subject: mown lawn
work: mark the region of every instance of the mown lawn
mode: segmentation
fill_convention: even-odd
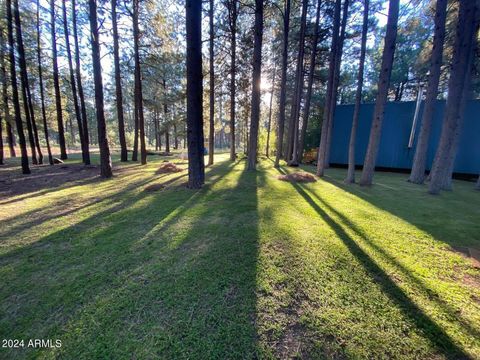
[[[437,359],[448,358],[480,358],[480,270],[457,249],[480,246],[480,193],[470,183],[456,182],[454,192],[435,197],[427,194],[425,188],[405,182],[406,175],[382,173],[376,176],[373,188],[342,185],[345,170],[329,169],[325,178],[310,184],[295,184],[279,181],[275,176],[298,169],[274,169],[270,160],[261,160],[258,172],[246,172],[244,159],[231,164],[222,154],[207,172],[207,184],[200,192],[185,189],[186,171],[173,174],[156,174],[163,158],[150,156],[148,166],[115,163],[115,178],[104,182],[92,175],[49,186],[49,167],[34,171],[31,177],[47,185],[0,198],[0,339],[60,339],[63,347],[50,349],[0,349],[0,358],[124,359],[333,358]],[[4,180],[17,168],[9,167],[0,171]],[[148,191],[150,185],[165,183],[165,189]],[[66,171],[75,166],[76,159],[68,162]]]

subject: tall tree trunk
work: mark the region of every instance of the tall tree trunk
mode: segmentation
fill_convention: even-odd
[[[61,155],[60,156],[61,159],[64,160],[68,158],[66,150],[66,147],[64,131],[63,117],[61,105],[61,97],[60,90],[58,69],[57,52],[56,36],[55,23],[55,0],[50,0],[51,29],[52,52],[53,64],[53,75],[55,95],[56,112],[57,116],[58,132],[58,137]]]
[[[214,134],[215,130],[214,115],[215,88],[214,79],[214,22],[213,18],[214,14],[214,0],[209,0],[209,30],[210,34],[209,43],[209,83],[210,87],[209,100],[209,138],[208,165],[212,165],[214,162]]]
[[[132,161],[138,161],[138,145],[139,129],[138,125],[139,121],[138,116],[138,111],[137,98],[134,94],[134,141],[132,155]]]
[[[138,126],[140,141],[140,146],[141,164],[146,164],[147,160],[146,148],[145,139],[145,127],[143,107],[143,102],[142,79],[140,63],[139,46],[139,27],[138,23],[139,7],[139,0],[133,0],[133,26],[135,61],[135,93],[138,117]]]
[[[276,72],[277,66],[276,68],[276,63],[275,61],[274,66],[272,82],[271,93],[269,107],[269,112],[267,128],[267,132],[266,151],[266,156],[268,159],[269,155],[269,149],[270,139],[271,125],[272,115],[273,101],[275,88]]]
[[[116,106],[118,122],[119,139],[120,143],[121,151],[121,161],[123,162],[128,161],[126,141],[125,134],[124,115],[123,106],[123,99],[121,77],[119,54],[119,44],[117,22],[117,17],[116,10],[117,0],[111,0],[111,9],[112,25],[113,33],[114,55],[115,78],[116,94]]]
[[[298,55],[297,57],[296,80],[294,94],[292,104],[288,141],[288,158],[290,166],[298,166],[298,135],[300,112],[301,104],[303,95],[304,71],[304,56],[305,34],[307,9],[308,5],[308,0],[302,0],[302,7],[301,22]]]
[[[328,168],[330,155],[332,134],[333,130],[334,115],[335,113],[338,95],[338,90],[340,79],[340,70],[343,51],[343,47],[345,38],[348,16],[349,0],[345,0],[343,6],[343,12],[341,26],[341,30],[338,42],[338,45],[335,57],[335,69],[332,90],[331,102],[329,106],[329,115],[328,126],[325,149],[324,154],[324,168]]]
[[[255,16],[254,39],[253,62],[252,85],[251,115],[248,154],[248,161],[247,170],[256,170],[257,153],[259,124],[260,116],[260,108],[261,92],[260,88],[261,74],[261,61],[262,49],[263,27],[263,0],[255,0]]]
[[[37,55],[38,69],[39,85],[41,105],[42,119],[43,124],[49,162],[50,165],[54,165],[53,158],[50,145],[45,105],[44,93],[43,80],[43,71],[41,61],[41,52],[40,41],[41,37],[40,16],[40,7],[39,0],[37,0]]]
[[[78,100],[77,93],[76,84],[71,53],[69,35],[66,6],[66,0],[62,0],[63,19],[66,48],[69,70],[70,82],[74,107],[75,114],[77,122],[78,130],[82,153],[82,159],[85,165],[87,156],[86,154],[87,150],[85,144],[84,133],[81,116]]]
[[[438,94],[438,89],[441,71],[442,59],[446,31],[445,30],[446,17],[448,0],[437,0],[436,4],[435,25],[435,30],[432,51],[430,61],[429,78],[421,126],[418,139],[411,173],[409,179],[410,182],[421,184],[425,181],[425,175],[428,147],[433,117],[435,110],[435,105]]]
[[[201,2],[194,0],[186,0],[186,19],[187,41],[187,127],[188,149],[188,187],[194,189],[201,188],[204,183],[205,178],[204,165],[204,154],[203,113],[202,55],[201,30],[202,15]]]
[[[88,120],[87,115],[84,95],[82,82],[81,75],[80,52],[78,40],[77,28],[76,5],[76,0],[72,0],[72,18],[73,32],[75,51],[75,70],[78,90],[78,94],[80,101],[80,105],[82,121],[82,126],[84,142],[85,152],[84,157],[84,161],[85,165],[90,165],[89,141]]]
[[[290,0],[285,0],[285,5],[283,15],[283,35],[282,64],[281,75],[280,92],[278,116],[277,127],[276,155],[275,159],[274,166],[278,168],[280,159],[282,155],[285,123],[286,92],[286,85],[288,61],[288,42],[290,18],[290,12],[291,4]]]
[[[327,137],[329,125],[330,113],[330,105],[332,101],[334,81],[336,65],[336,57],[339,39],[340,20],[341,4],[341,0],[336,0],[333,21],[332,40],[329,58],[329,68],[327,84],[327,89],[325,99],[322,125],[321,129],[320,144],[318,149],[317,170],[316,172],[318,176],[323,176],[325,165],[325,155],[327,143]]]
[[[159,129],[157,119],[157,113],[155,109],[154,108],[153,115],[154,128],[155,142],[155,150],[158,151],[159,149],[159,143],[158,139]],[[154,101],[155,103],[155,98]]]
[[[177,128],[175,123],[174,122],[173,127],[174,144],[174,149],[177,150],[178,148],[178,143]]]
[[[4,165],[4,152],[3,135],[3,122],[1,114],[0,115],[0,165]]]
[[[6,70],[5,66],[6,46],[3,32],[3,28],[0,27],[0,74],[2,85],[3,111],[5,122],[6,124],[5,129],[6,127],[7,140],[9,148],[9,153],[11,158],[16,157],[14,143],[15,141],[11,124],[11,119],[8,102],[8,90]]]
[[[94,81],[95,93],[95,99],[98,135],[98,140],[100,152],[100,175],[103,177],[108,178],[112,177],[112,166],[106,128],[106,124],[104,110],[104,103],[103,84],[101,71],[100,49],[98,29],[96,0],[89,0],[89,14],[91,37],[92,59]]]
[[[448,94],[441,135],[434,162],[432,166],[431,177],[429,185],[429,193],[434,194],[438,194],[442,188],[447,188],[449,187],[459,140],[467,98],[470,91],[470,85],[471,81],[470,77],[475,45],[475,40],[478,28],[479,9],[479,1],[470,1],[468,2],[460,2],[459,15],[456,30],[454,50],[448,89]]]
[[[316,59],[318,42],[319,32],[319,21],[321,9],[321,0],[318,0],[317,5],[315,24],[314,36],[312,42],[312,49],[310,61],[309,74],[308,80],[307,91],[305,99],[305,106],[302,125],[299,142],[299,161],[301,162],[303,158],[305,139],[310,111],[313,83],[316,64]]]
[[[165,79],[163,79],[164,101],[163,108],[164,106],[164,113],[165,133],[165,144],[166,148],[165,152],[170,153],[170,136],[169,125],[168,114],[167,93],[166,83]]]
[[[346,183],[355,183],[355,156],[356,136],[362,98],[363,84],[366,50],[366,46],[368,31],[369,4],[369,0],[364,0],[363,25],[362,29],[361,48],[359,63],[359,70],[357,80],[357,86],[355,100],[355,104],[349,143],[348,164],[347,176],[345,180]]]
[[[42,163],[42,159],[43,157],[38,142],[38,132],[34,130],[34,115],[32,112],[33,106],[31,106],[31,101],[28,78],[23,39],[18,4],[18,0],[13,0],[13,12],[16,30],[16,40],[19,66],[20,72],[21,88],[24,108],[31,152],[32,152],[32,164]],[[37,151],[39,156],[37,161]]]
[[[28,157],[26,143],[21,116],[21,112],[19,99],[16,73],[14,44],[13,35],[13,20],[11,6],[11,0],[6,0],[7,14],[8,39],[9,49],[10,72],[12,91],[12,99],[14,107],[15,120],[17,128],[19,142],[21,153],[21,158],[22,174],[30,174],[30,171]]]
[[[236,93],[236,43],[237,21],[238,11],[237,6],[238,0],[229,0],[228,4],[228,8],[229,26],[231,34],[231,44],[230,53],[231,57],[230,72],[230,160],[233,161],[236,159],[236,151],[235,146],[236,142],[235,125],[235,115]]]
[[[385,38],[385,42],[382,59],[381,71],[378,84],[378,93],[376,98],[374,114],[371,127],[370,137],[362,173],[360,181],[360,185],[371,185],[373,178],[376,160],[379,148],[382,126],[387,99],[390,80],[396,44],[397,28],[399,9],[399,0],[390,0],[386,34]]]

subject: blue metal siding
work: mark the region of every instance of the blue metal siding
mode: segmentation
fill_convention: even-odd
[[[415,109],[415,102],[389,102],[386,107],[379,152],[376,165],[380,167],[411,169],[416,144],[420,128],[423,109],[423,102],[420,109],[413,148],[409,149],[408,145]],[[480,173],[480,100],[472,100],[467,105],[465,119],[462,131],[460,144],[454,168],[454,172],[476,174]],[[332,144],[330,162],[337,164],[348,164],[348,146],[354,105],[340,105],[336,107],[332,138]],[[356,143],[356,165],[362,165],[367,148],[374,108],[374,104],[362,104],[360,114]],[[445,105],[445,101],[438,100],[436,106],[428,152],[427,169],[431,166],[439,140]]]

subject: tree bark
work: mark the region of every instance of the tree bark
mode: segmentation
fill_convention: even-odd
[[[201,188],[204,183],[205,178],[204,165],[204,154],[203,113],[203,94],[202,53],[201,30],[202,15],[201,2],[194,0],[186,0],[186,19],[187,41],[187,127],[188,149],[188,187],[194,189]]]
[[[174,144],[174,149],[177,150],[178,148],[178,143],[177,128],[175,123],[174,122],[173,127]]]
[[[362,97],[364,73],[366,50],[366,46],[368,31],[369,4],[369,0],[364,0],[363,23],[362,29],[361,46],[359,65],[359,70],[357,80],[357,86],[355,99],[355,103],[350,136],[348,158],[348,165],[347,176],[344,183],[355,183],[355,155],[356,137]]]
[[[345,0],[343,6],[343,12],[341,26],[341,30],[338,42],[338,46],[336,51],[335,60],[335,68],[333,81],[332,90],[331,102],[329,106],[329,113],[328,128],[326,136],[326,142],[324,154],[324,160],[323,164],[324,168],[328,168],[331,148],[331,142],[333,129],[334,115],[335,113],[338,95],[338,90],[340,79],[340,70],[342,58],[344,41],[345,39],[346,29],[348,17],[349,0]]]
[[[324,108],[322,125],[321,129],[320,144],[318,149],[317,168],[316,172],[318,176],[323,176],[325,164],[325,155],[327,143],[327,135],[329,126],[330,112],[330,105],[332,100],[336,63],[335,64],[338,45],[340,24],[341,0],[336,0],[333,21],[332,40],[329,58],[329,68]]]
[[[442,188],[448,188],[451,184],[450,182],[455,158],[458,146],[467,98],[469,93],[471,80],[470,77],[475,45],[475,38],[478,30],[479,10],[479,0],[475,1],[460,2],[458,19],[456,29],[455,42],[448,88],[448,95],[440,139],[431,172],[431,179],[429,185],[429,193],[434,194],[438,194]]]
[[[304,110],[303,119],[299,142],[298,151],[298,159],[300,163],[303,158],[304,147],[305,139],[310,111],[312,90],[315,70],[316,64],[316,59],[318,42],[319,32],[319,22],[321,6],[321,0],[318,0],[317,5],[315,24],[314,31],[314,36],[312,42],[312,50],[310,59],[309,74],[308,79],[307,90],[305,100],[305,106]]]
[[[275,88],[276,72],[277,66],[276,68],[276,63],[275,61],[274,65],[272,83],[270,100],[269,107],[269,112],[267,128],[267,132],[266,151],[266,156],[268,159],[269,155],[269,149],[270,139],[271,125],[272,115],[273,101]]]
[[[421,126],[417,142],[416,149],[409,181],[418,184],[424,184],[428,147],[433,117],[435,110],[435,105],[438,94],[438,90],[443,56],[443,50],[446,32],[445,27],[448,0],[437,0],[436,4],[435,23],[435,30],[429,70],[429,78]]]
[[[236,154],[235,143],[236,139],[235,128],[235,115],[236,93],[236,43],[237,21],[238,13],[237,4],[238,0],[229,0],[228,10],[229,26],[231,34],[231,47],[230,51],[231,55],[230,74],[230,160],[233,161],[236,159]]]
[[[77,28],[76,5],[76,0],[72,0],[72,14],[73,32],[75,52],[75,68],[77,84],[79,100],[80,100],[80,105],[82,121],[82,126],[84,142],[85,150],[84,161],[85,165],[90,165],[90,160],[89,145],[90,143],[88,127],[88,120],[87,115],[84,95],[81,74],[80,53],[78,39]]]
[[[117,16],[116,10],[117,0],[111,0],[111,15],[112,19],[114,59],[115,76],[116,98],[116,106],[118,123],[119,139],[121,150],[120,158],[122,162],[128,161],[127,148],[126,144],[124,120],[123,101],[122,87],[119,54],[119,41],[118,37]]]
[[[18,0],[13,0],[13,12],[16,30],[16,41],[20,74],[21,88],[24,108],[31,152],[32,154],[32,164],[43,163],[43,158],[39,144],[38,133],[36,128],[29,86],[23,39],[21,24],[18,5]],[[37,157],[37,152],[38,154],[38,160]]]
[[[86,163],[87,157],[86,153],[87,151],[85,144],[84,133],[80,110],[78,102],[76,84],[71,53],[69,37],[69,33],[67,17],[66,4],[66,0],[62,0],[63,19],[66,48],[68,62],[70,81],[71,88],[75,114],[77,124],[82,153],[82,159],[85,165]]]
[[[382,59],[381,71],[378,86],[378,93],[376,98],[374,114],[372,122],[368,146],[363,169],[360,181],[360,185],[371,185],[373,178],[376,160],[379,148],[382,126],[387,99],[396,43],[398,17],[399,11],[399,0],[390,0],[386,34],[385,38],[385,42]]]
[[[280,88],[279,106],[277,128],[276,155],[274,165],[277,169],[279,166],[279,162],[282,155],[285,123],[286,92],[286,85],[288,62],[288,41],[290,22],[290,14],[291,4],[290,0],[285,0],[285,5],[283,15],[283,38],[282,61],[281,79]]]
[[[133,0],[133,31],[134,35],[135,69],[135,94],[138,117],[138,126],[140,141],[140,146],[141,164],[146,164],[147,162],[146,146],[145,141],[145,127],[143,105],[142,77],[141,72],[139,49],[139,26],[138,22],[139,8],[139,0]]]
[[[248,161],[247,170],[256,170],[259,123],[260,117],[260,108],[261,92],[260,88],[261,74],[261,61],[262,49],[263,27],[263,0],[255,0],[255,16],[254,39],[253,61],[252,84],[251,115],[248,154]]]
[[[16,157],[15,148],[15,141],[14,137],[11,123],[11,119],[8,102],[9,101],[8,94],[8,90],[6,70],[5,63],[6,50],[6,46],[3,32],[3,28],[0,27],[0,74],[2,85],[3,111],[6,127],[5,125],[8,145],[10,157],[12,158]]]
[[[26,143],[21,116],[21,112],[18,91],[15,62],[15,56],[13,34],[13,20],[11,6],[11,0],[6,0],[7,14],[8,39],[9,49],[10,72],[12,91],[12,100],[14,107],[15,120],[18,133],[19,144],[21,152],[21,158],[22,174],[30,174],[30,171],[28,157]]]
[[[57,116],[58,132],[58,137],[61,155],[60,156],[61,159],[64,160],[68,158],[66,150],[66,147],[64,131],[63,117],[61,105],[61,97],[60,90],[58,69],[57,52],[56,36],[55,23],[55,0],[50,0],[51,29],[52,52],[53,64],[53,75],[55,96],[56,112]]]
[[[214,141],[215,137],[214,135],[215,131],[214,116],[215,89],[214,78],[214,22],[213,18],[214,14],[214,0],[209,0],[209,30],[210,34],[209,43],[209,83],[210,87],[209,100],[209,138],[208,165],[212,165],[214,162]]]
[[[307,9],[308,5],[308,0],[302,0],[302,8],[300,32],[299,45],[297,58],[296,79],[293,99],[292,104],[290,122],[288,140],[287,153],[290,166],[298,166],[298,135],[300,112],[301,104],[303,95],[304,71],[304,56],[305,34]]]
[[[100,151],[100,175],[105,178],[109,178],[112,177],[112,166],[107,136],[104,109],[104,103],[103,84],[101,71],[100,50],[97,16],[97,9],[96,0],[89,0],[89,14],[91,37],[92,59],[94,81],[95,93],[95,99],[99,147]]]
[[[54,165],[53,158],[50,145],[49,137],[47,120],[46,115],[44,94],[43,79],[43,71],[41,61],[41,53],[40,40],[41,36],[40,19],[40,7],[39,0],[37,0],[37,55],[38,69],[39,85],[41,105],[42,119],[43,124],[49,162],[50,165]]]

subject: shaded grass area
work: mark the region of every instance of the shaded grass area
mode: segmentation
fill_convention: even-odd
[[[154,156],[146,167],[115,162],[116,175],[113,180],[84,179],[0,199],[0,338],[21,339],[39,338],[63,340],[61,349],[0,349],[0,358],[58,358],[77,359],[106,358],[181,358],[480,358],[480,271],[451,246],[479,246],[480,193],[471,190],[471,185],[455,181],[455,191],[435,198],[424,193],[424,189],[405,182],[404,175],[380,173],[373,188],[342,185],[343,170],[329,169],[326,179],[304,185],[279,181],[277,176],[294,171],[288,168],[274,169],[270,160],[261,161],[258,172],[246,172],[243,159],[231,164],[224,155],[217,157],[217,164],[207,170],[207,185],[197,192],[184,188],[186,172],[157,175],[162,159]],[[158,191],[144,191],[159,183]]]

